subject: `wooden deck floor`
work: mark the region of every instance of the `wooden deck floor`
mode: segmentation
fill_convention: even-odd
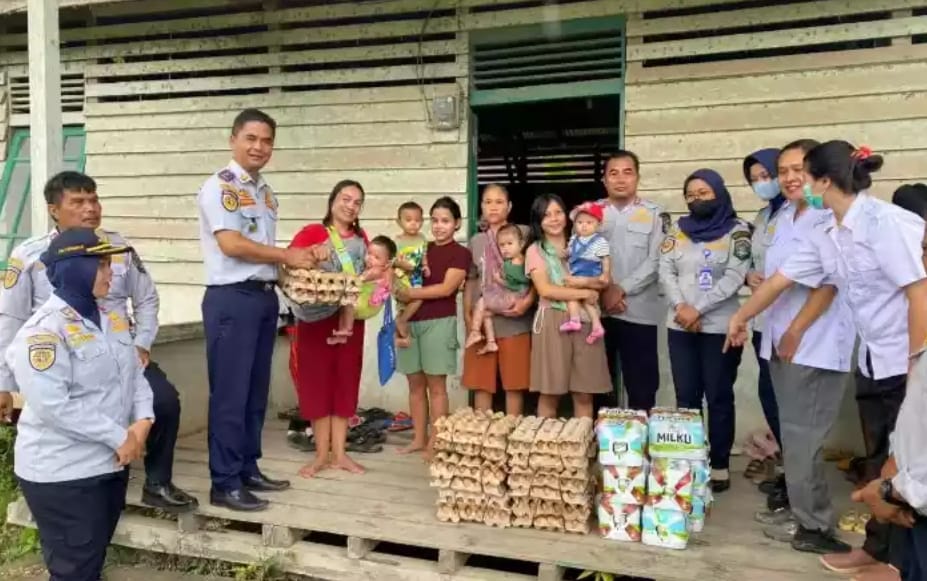
[[[481,525],[439,523],[435,517],[435,491],[428,486],[427,468],[419,457],[399,456],[393,444],[379,454],[355,456],[369,469],[363,477],[331,471],[309,481],[296,475],[308,457],[286,446],[284,425],[276,421],[265,430],[263,470],[271,476],[291,478],[294,486],[288,491],[264,496],[273,501],[270,510],[257,513],[237,513],[208,505],[209,486],[205,434],[185,438],[178,444],[175,483],[199,496],[203,516],[264,525],[265,545],[268,533],[297,531],[294,544],[273,542],[281,548],[262,546],[260,534],[232,530],[183,533],[170,521],[126,515],[114,542],[163,552],[243,561],[280,554],[291,562],[291,570],[324,579],[418,580],[447,579],[487,580],[539,578],[495,569],[465,566],[452,575],[445,574],[461,554],[512,559],[540,566],[540,579],[558,578],[561,569],[595,570],[662,580],[705,579],[718,580],[796,580],[829,579],[813,555],[794,552],[786,545],[767,540],[751,517],[764,500],[752,485],[735,473],[732,489],[720,495],[702,533],[695,535],[684,552],[653,548],[641,544],[605,541],[593,535],[581,536],[520,529],[496,529]],[[377,541],[431,550],[431,560],[379,552],[375,546]],[[303,530],[348,537],[348,549],[302,539]],[[135,474],[129,494],[130,505],[139,501],[141,475]]]

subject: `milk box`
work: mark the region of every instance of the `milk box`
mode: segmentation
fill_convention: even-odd
[[[648,445],[651,458],[658,457],[697,460],[704,460],[707,456],[705,431],[701,416],[691,412],[664,412],[653,413],[649,419]]]
[[[690,460],[693,474],[693,488],[692,492],[693,496],[706,496],[709,492],[710,475],[711,471],[708,460]]]
[[[708,506],[710,499],[702,496],[695,496],[692,500],[692,508],[690,513],[688,516],[688,525],[690,532],[697,533],[703,531]]]
[[[596,501],[600,534],[604,538],[614,540],[637,542],[641,540],[641,506],[634,504],[628,504],[617,502],[613,496],[605,494],[597,497]]]
[[[644,505],[642,512],[642,530],[641,539],[644,544],[674,549],[686,549],[690,534],[688,529],[686,513],[674,510],[659,509],[649,505]]]
[[[646,500],[647,476],[649,469],[649,464],[645,459],[642,466],[602,466],[602,492],[611,496],[614,500],[621,503],[642,505]]]
[[[598,456],[600,464],[604,466],[643,466],[647,453],[647,418],[645,412],[637,412],[630,410],[600,410],[599,418],[596,424],[596,434],[598,445]]]
[[[693,472],[691,462],[686,460],[662,458],[654,458],[651,463],[650,470],[647,481],[647,503],[657,509],[676,510],[686,513],[691,510],[693,494]]]

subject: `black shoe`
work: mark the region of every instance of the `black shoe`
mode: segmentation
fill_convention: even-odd
[[[273,480],[258,472],[256,475],[242,478],[242,482],[245,489],[252,491],[273,492],[287,490],[290,486],[289,480]]]
[[[731,485],[730,479],[725,479],[721,480],[711,479],[710,484],[711,488],[714,493],[718,493],[723,492],[729,489]]]
[[[286,438],[289,446],[299,451],[308,453],[316,451],[316,446],[313,438],[303,431],[293,431],[288,433]]]
[[[269,502],[256,496],[246,489],[241,489],[225,492],[214,490],[210,490],[210,502],[213,506],[224,507],[233,510],[250,512],[264,510],[269,506]]]
[[[772,480],[767,480],[762,482],[758,485],[758,489],[764,494],[768,495],[781,490],[786,490],[786,484],[784,475],[780,475]]]
[[[146,483],[143,488],[142,497],[142,502],[149,506],[160,509],[173,514],[180,514],[194,511],[199,507],[198,500],[194,497],[179,489],[170,483],[162,485],[157,484]]]
[[[792,548],[797,551],[820,554],[841,553],[847,553],[851,551],[852,547],[848,544],[836,538],[833,532],[814,530],[809,530],[799,526],[791,542]]]
[[[773,511],[790,508],[790,504],[787,491],[783,490],[781,491],[775,491],[767,497],[767,506],[768,510]]]

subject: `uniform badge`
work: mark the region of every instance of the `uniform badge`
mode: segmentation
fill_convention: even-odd
[[[236,179],[234,172],[229,169],[224,169],[217,173],[217,177],[223,181],[227,182],[231,182]]]
[[[56,357],[56,344],[52,343],[46,343],[42,344],[29,345],[29,360],[31,367],[37,371],[43,372],[49,369],[54,364]]]
[[[10,289],[16,285],[19,279],[21,273],[21,269],[13,265],[13,261],[11,260],[4,274],[3,285],[5,289]]]
[[[68,320],[75,321],[81,321],[82,319],[79,313],[77,313],[71,306],[67,306],[60,309],[60,313]]]
[[[128,331],[130,327],[128,320],[122,317],[118,312],[114,311],[109,313],[108,317],[111,322],[111,331],[118,333]]]
[[[265,190],[264,199],[265,197],[265,204],[268,209],[275,212],[277,209],[277,204],[275,200],[272,192],[268,189],[269,190]]]
[[[663,242],[661,246],[661,253],[665,254],[671,252],[675,247],[676,243],[676,239],[673,235],[669,235],[665,237]]]
[[[229,212],[236,212],[239,208],[239,198],[237,194],[231,191],[227,190],[223,190],[221,198],[222,205],[225,210]]]
[[[733,233],[731,237],[733,241],[733,253],[736,258],[740,260],[749,260],[752,254],[752,247],[749,232],[741,230]]]
[[[645,207],[640,207],[632,214],[630,218],[630,222],[639,223],[645,223],[650,222],[651,218],[651,214],[649,210]]]
[[[664,212],[660,214],[660,218],[662,223],[662,232],[665,234],[669,234],[671,230],[672,226],[672,221],[669,213]]]

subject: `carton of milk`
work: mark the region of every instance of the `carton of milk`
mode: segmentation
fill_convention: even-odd
[[[647,475],[649,471],[649,463],[644,459],[644,464],[640,466],[602,466],[602,489],[605,494],[611,495],[616,502],[641,505],[646,501]]]
[[[662,458],[653,458],[647,481],[647,503],[657,509],[675,510],[687,513],[692,509],[693,490],[693,472],[691,462],[687,460]]]
[[[642,528],[641,539],[644,544],[673,549],[686,549],[690,534],[688,527],[686,513],[674,510],[659,509],[649,505],[644,505],[642,512]]]
[[[641,506],[633,504],[618,503],[612,495],[599,495],[596,500],[600,535],[607,539],[634,542],[639,542],[641,538]]]
[[[692,498],[692,509],[688,516],[688,525],[690,532],[695,533],[701,532],[703,529],[710,499],[702,496],[697,496]]]
[[[650,415],[648,429],[648,445],[651,458],[670,458],[696,460],[704,460],[707,456],[705,429],[700,415],[688,411],[684,412],[677,411],[671,412],[663,411]]]
[[[693,488],[692,492],[693,496],[705,496],[709,493],[710,473],[710,466],[708,460],[692,460],[691,463],[693,475]]]
[[[647,453],[647,418],[645,412],[637,412],[630,410],[601,410],[596,425],[596,434],[598,445],[598,460],[604,466],[643,466]]]

